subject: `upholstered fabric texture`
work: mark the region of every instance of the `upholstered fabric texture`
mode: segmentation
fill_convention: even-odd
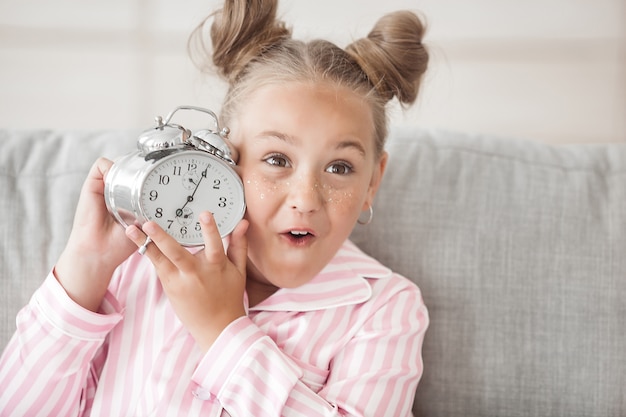
[[[424,348],[425,372],[418,391],[414,411],[417,416],[614,416],[626,414],[626,305],[626,146],[577,146],[557,148],[535,143],[437,132],[396,131],[389,145],[390,167],[375,205],[375,219],[369,227],[355,229],[355,242],[419,284],[431,313],[431,327],[426,336]]]
[[[357,225],[352,237],[357,245],[420,285],[432,320],[423,346],[424,374],[416,395],[415,416],[626,416],[626,164],[626,145],[584,145],[553,147],[529,141],[395,127],[388,143],[390,158],[383,184],[374,205],[374,221],[366,226]],[[94,160],[99,156],[114,157],[134,149],[137,131],[78,132],[34,131],[0,131],[0,223],[0,346],[4,346],[14,330],[16,312],[26,302],[59,255],[69,233],[80,186]]]

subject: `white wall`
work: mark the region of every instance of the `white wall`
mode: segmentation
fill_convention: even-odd
[[[327,37],[343,46],[351,39],[364,36],[382,12],[405,8],[422,11],[429,21],[428,41],[433,59],[419,103],[407,112],[393,110],[394,121],[434,127],[536,139],[555,143],[626,141],[626,0],[375,0],[282,0],[281,13],[299,37]],[[196,104],[217,110],[225,87],[216,79],[201,75],[191,64],[186,53],[186,38],[194,26],[220,2],[192,0],[0,0],[0,127],[103,128],[149,127],[155,115],[163,115],[179,104]]]

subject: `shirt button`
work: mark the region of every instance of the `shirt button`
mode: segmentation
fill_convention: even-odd
[[[192,391],[194,397],[200,400],[209,400],[213,397],[212,396],[211,392],[201,387],[198,387]]]

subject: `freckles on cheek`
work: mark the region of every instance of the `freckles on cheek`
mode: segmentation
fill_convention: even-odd
[[[277,194],[283,187],[278,182],[270,180],[267,178],[254,173],[244,179],[244,184],[246,200],[254,201],[263,200],[267,198],[271,198]]]
[[[339,213],[343,213],[358,212],[360,208],[361,202],[357,196],[359,195],[350,189],[337,189],[331,186],[325,185],[321,188],[323,189],[325,204],[331,209]]]

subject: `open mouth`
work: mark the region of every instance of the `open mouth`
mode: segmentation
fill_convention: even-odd
[[[300,245],[305,244],[314,238],[313,234],[307,231],[303,230],[292,230],[283,234],[289,241],[295,244],[299,244]]]

